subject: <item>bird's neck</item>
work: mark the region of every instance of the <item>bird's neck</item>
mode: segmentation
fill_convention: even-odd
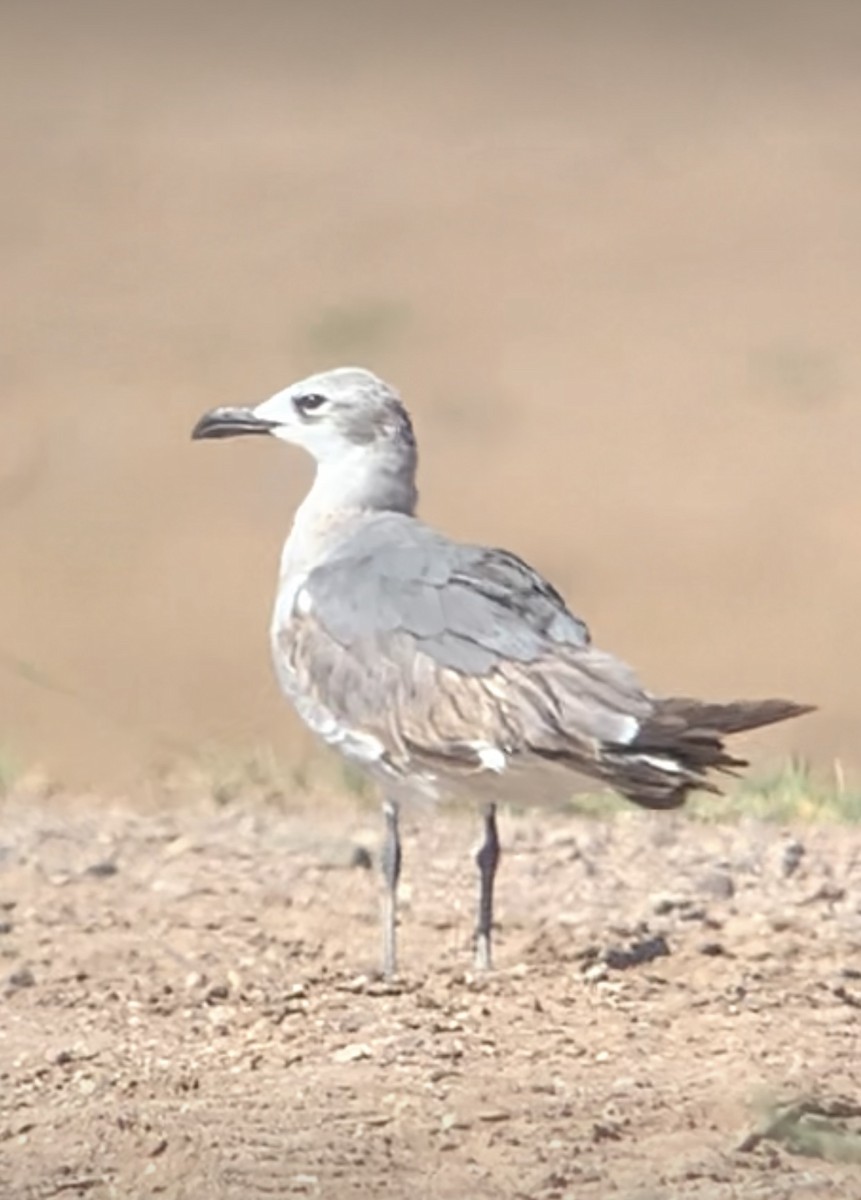
[[[326,549],[328,544],[340,537],[345,523],[362,514],[390,511],[411,516],[415,514],[417,500],[415,455],[373,452],[366,447],[357,447],[354,454],[331,463],[325,461],[318,464],[313,486],[296,512],[291,532],[284,549],[281,574],[304,573]]]

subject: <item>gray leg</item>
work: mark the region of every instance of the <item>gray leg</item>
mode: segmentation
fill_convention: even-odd
[[[382,805],[385,822],[385,835],[382,850],[381,864],[384,885],[383,902],[383,973],[386,978],[391,978],[397,971],[396,932],[397,917],[396,896],[401,866],[401,850],[398,819],[398,804],[387,797]]]
[[[476,965],[478,969],[487,970],[491,968],[492,962],[491,950],[493,911],[494,880],[500,857],[500,846],[496,821],[496,804],[489,804],[484,811],[484,841],[477,853],[476,860],[479,870],[479,893],[478,916],[476,935]]]

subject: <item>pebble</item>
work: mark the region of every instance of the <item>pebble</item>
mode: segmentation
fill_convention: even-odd
[[[651,907],[655,915],[667,915],[672,912],[685,906],[688,902],[685,898],[669,893],[659,893],[651,898]]]
[[[660,934],[650,937],[646,937],[634,942],[630,946],[623,948],[611,947],[604,952],[604,961],[609,968],[619,970],[625,969],[651,962],[656,958],[670,955],[670,948],[664,936]]]
[[[103,860],[92,864],[85,869],[84,875],[94,878],[108,878],[117,874],[119,869],[116,863],[110,860]]]
[[[717,899],[729,899],[733,897],[736,891],[734,881],[728,871],[719,869],[712,869],[703,873],[698,877],[696,886],[699,892]]]
[[[583,973],[583,978],[588,982],[598,982],[607,979],[609,972],[606,962],[597,962],[586,968]]]
[[[722,943],[714,941],[708,941],[700,944],[698,948],[700,954],[712,957],[724,956],[728,953]]]
[[[800,865],[806,851],[802,842],[797,839],[791,839],[784,848],[781,858],[781,872],[783,876],[787,878],[794,874]]]
[[[305,1188],[316,1187],[319,1181],[317,1176],[309,1174],[297,1174],[292,1177],[290,1181],[294,1188]]]
[[[351,1043],[340,1048],[332,1054],[331,1060],[336,1063],[343,1064],[366,1059],[373,1058],[373,1052],[370,1046],[364,1043]]]
[[[33,971],[28,967],[24,966],[17,969],[10,973],[7,977],[6,983],[9,990],[16,990],[35,986],[36,980]]]
[[[372,853],[366,845],[347,839],[328,839],[310,847],[317,867],[323,870],[355,869],[372,870],[374,865]]]

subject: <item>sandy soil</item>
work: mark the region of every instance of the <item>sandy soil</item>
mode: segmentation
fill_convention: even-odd
[[[476,829],[457,815],[409,821],[402,921],[403,977],[388,987],[374,977],[378,946],[376,877],[368,868],[379,826],[373,813],[339,805],[287,812],[270,805],[217,807],[202,800],[143,812],[118,803],[94,815],[91,799],[12,800],[4,805],[0,869],[2,1027],[0,1031],[0,1196],[5,1200],[43,1200],[57,1196],[146,1198],[357,1197],[680,1200],[861,1196],[861,1058],[858,1054],[861,832],[832,828],[722,827],[634,814],[606,822],[566,816],[505,815],[496,971],[482,978],[471,970],[470,937],[474,881],[468,852]],[[807,1101],[805,1114],[775,1107]]]
[[[421,441],[423,513],[459,536],[511,546],[549,574],[605,645],[633,661],[652,688],[719,696],[782,693],[822,704],[822,713],[750,741],[758,766],[791,750],[857,770],[861,728],[859,303],[861,299],[861,8],[856,0],[777,0],[464,3],[80,0],[0,9],[0,320],[0,781],[35,762],[65,785],[57,799],[13,795],[0,810],[0,1199],[271,1196],[681,1200],[857,1198],[859,834],[843,829],[712,828],[673,818],[593,824],[558,816],[507,818],[497,972],[480,980],[469,971],[472,827],[458,815],[422,822],[407,850],[401,985],[375,983],[377,886],[355,846],[375,843],[377,819],[335,800],[319,808],[253,804],[240,788],[229,806],[163,792],[161,767],[214,745],[226,768],[258,744],[301,773],[310,746],[275,689],[265,638],[278,546],[311,470],[279,445],[191,445],[188,430],[205,407],[256,401],[304,372],[355,360],[393,379],[411,404]],[[669,953],[626,967],[625,951],[663,935]],[[147,807],[108,800],[142,790],[155,794]],[[818,1111],[774,1110],[805,1096]],[[793,836],[807,849],[793,872]]]

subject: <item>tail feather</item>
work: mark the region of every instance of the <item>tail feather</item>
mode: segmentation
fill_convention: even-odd
[[[747,762],[728,753],[723,744],[723,737],[797,717],[815,710],[815,706],[778,699],[713,703],[679,697],[657,700],[653,714],[642,724],[635,739],[629,744],[606,747],[602,757],[606,766],[607,781],[630,800],[646,808],[667,809],[682,806],[690,790],[720,791],[706,774],[712,770],[735,775]]]
[[[714,703],[679,697],[658,700],[655,716],[646,725],[646,729],[655,721],[661,723],[679,721],[687,730],[699,727],[712,733],[728,735],[776,723],[815,711],[816,706],[780,699],[772,699],[748,701],[743,700],[724,703]]]

